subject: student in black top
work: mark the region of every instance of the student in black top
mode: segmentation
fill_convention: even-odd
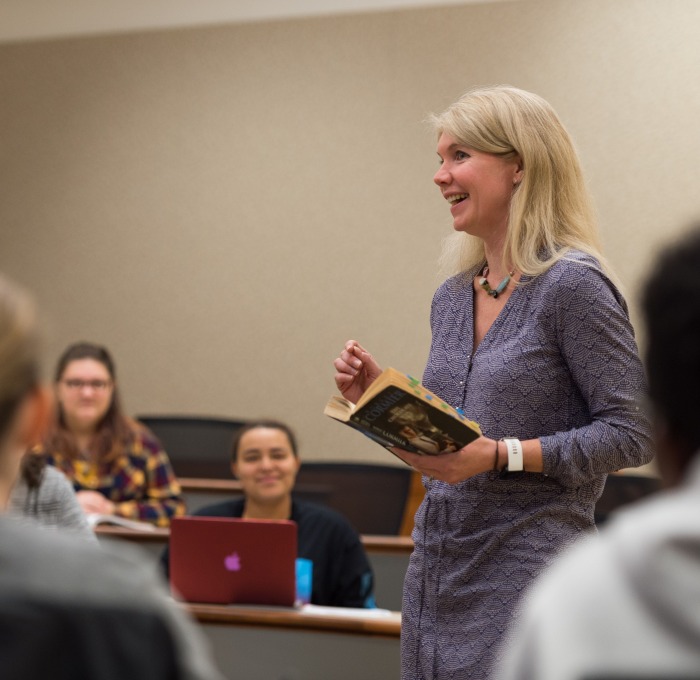
[[[344,517],[332,509],[292,498],[292,491],[300,464],[295,436],[289,427],[277,421],[258,421],[247,424],[236,433],[232,448],[231,470],[242,484],[244,498],[210,505],[195,511],[195,515],[203,516],[257,519],[291,519],[298,524],[298,557],[311,560],[313,564],[312,604],[330,606],[359,607],[374,607],[373,574],[359,536]],[[162,557],[163,569],[168,572],[168,552],[166,548]]]

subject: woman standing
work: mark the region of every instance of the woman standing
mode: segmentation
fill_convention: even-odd
[[[482,427],[482,436],[460,451],[426,457],[395,449],[398,456],[423,474],[427,494],[415,517],[414,550],[405,580],[402,625],[402,680],[489,678],[499,645],[524,590],[561,549],[586,532],[594,531],[594,508],[609,472],[650,461],[649,424],[637,405],[645,382],[626,306],[601,255],[595,222],[573,142],[550,105],[535,94],[504,86],[472,90],[434,119],[440,168],[433,179],[449,205],[458,238],[459,272],[440,286],[434,297],[431,312],[432,341],[423,383]],[[349,341],[335,362],[337,388],[354,402],[382,370],[373,357],[355,341]]]
[[[78,343],[67,348],[59,359],[55,376],[57,408],[55,421],[43,447],[48,463],[57,467],[72,481],[79,503],[85,512],[112,515],[149,522],[165,528],[173,516],[184,514],[185,508],[180,489],[167,455],[154,435],[138,422],[125,416],[121,408],[113,359],[105,348],[89,343]]]

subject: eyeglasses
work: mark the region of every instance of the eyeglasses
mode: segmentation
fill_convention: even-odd
[[[79,391],[87,387],[96,392],[104,391],[112,386],[112,382],[108,380],[98,380],[67,379],[62,381],[67,388]]]

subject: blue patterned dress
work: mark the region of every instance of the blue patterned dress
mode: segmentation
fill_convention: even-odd
[[[524,277],[474,353],[473,348],[473,280],[477,269],[449,279],[436,291],[431,310],[432,343],[423,383],[480,425],[485,436],[496,439],[511,435],[522,440],[540,438],[543,454],[544,474],[485,472],[457,485],[424,479],[427,494],[416,515],[413,536],[415,544],[404,586],[402,632],[402,680],[488,679],[498,652],[498,644],[526,587],[562,549],[586,531],[594,531],[594,504],[602,492],[607,472],[648,463],[652,457],[649,424],[638,405],[646,384],[625,302],[589,256],[576,252],[535,278]]]

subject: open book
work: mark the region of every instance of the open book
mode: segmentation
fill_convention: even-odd
[[[156,527],[153,524],[136,520],[132,520],[114,515],[94,513],[88,513],[86,517],[90,527],[93,528],[99,524],[108,524],[140,531],[154,531]]]
[[[449,405],[424,387],[414,377],[387,367],[363,394],[356,405],[341,396],[332,396],[323,411],[326,415],[359,430],[372,439],[386,447],[394,446],[417,453],[432,455],[459,450],[481,435],[479,426],[465,417],[463,413]]]

